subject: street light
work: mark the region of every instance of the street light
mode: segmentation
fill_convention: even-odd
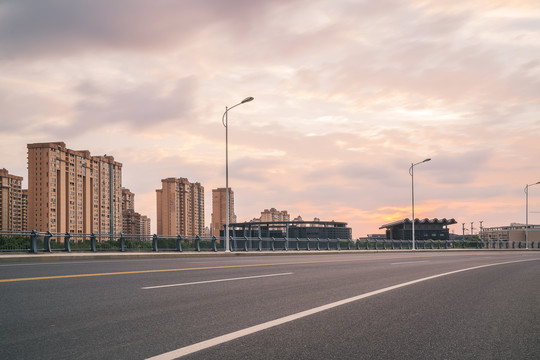
[[[222,123],[226,130],[226,217],[225,240],[225,252],[230,252],[229,243],[229,211],[230,213],[229,204],[229,196],[228,173],[228,112],[235,107],[248,102],[249,102],[255,99],[252,97],[247,97],[239,103],[229,108],[227,106],[222,118]]]
[[[410,168],[409,169],[409,174],[411,175],[412,179],[412,249],[415,250],[415,224],[414,203],[414,166],[427,162],[431,160],[431,158],[429,158],[417,163],[412,163]]]
[[[535,185],[540,184],[540,181],[535,183],[526,185],[526,186],[524,190],[526,195],[526,227],[525,231],[526,245],[526,249],[528,249],[528,188]]]

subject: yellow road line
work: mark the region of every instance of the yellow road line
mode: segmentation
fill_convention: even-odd
[[[298,265],[305,264],[328,263],[352,262],[373,260],[414,258],[437,257],[443,255],[432,255],[420,256],[410,256],[394,257],[390,258],[384,257],[353,259],[329,260],[308,261],[288,262],[277,263],[259,264],[229,265],[225,266],[217,266],[205,267],[187,268],[165,269],[127,271],[117,272],[82,274],[62,275],[35,277],[22,278],[0,279],[0,283],[19,282],[26,281],[47,280],[56,279],[79,278],[89,277],[108,276],[119,275],[142,274],[151,273],[172,272],[189,271],[202,270],[223,269],[240,268],[273,266],[288,265]],[[446,254],[447,256],[451,254]]]

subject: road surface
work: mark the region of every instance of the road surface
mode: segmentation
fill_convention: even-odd
[[[0,359],[172,359],[180,357],[188,359],[540,359],[540,251],[390,252],[368,253],[343,251],[334,254],[310,255],[153,258],[0,263]]]

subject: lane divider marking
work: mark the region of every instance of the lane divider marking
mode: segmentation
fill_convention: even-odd
[[[184,286],[204,284],[222,282],[250,279],[269,277],[281,276],[288,275],[293,275],[292,271],[287,273],[267,274],[266,275],[248,276],[244,277],[230,278],[210,280],[194,282],[184,283],[172,284],[153,286],[142,287],[143,290],[152,289],[164,288],[173,287]]]

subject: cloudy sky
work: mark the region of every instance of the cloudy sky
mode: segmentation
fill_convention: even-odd
[[[206,187],[206,224],[210,223],[212,189],[225,186],[225,129],[221,123],[224,110],[250,95],[256,99],[229,112],[229,184],[235,192],[236,212],[242,222],[258,216],[263,209],[273,207],[307,219],[346,221],[353,229],[353,237],[380,232],[379,225],[411,216],[411,164],[432,157],[431,161],[415,167],[415,216],[422,218],[455,218],[459,224],[450,228],[460,235],[463,223],[487,227],[525,221],[525,185],[540,181],[540,3],[536,0],[407,0],[313,0],[10,0],[0,1],[0,168],[27,178],[26,143],[64,141],[69,149],[88,150],[94,155],[112,155],[123,164],[123,186],[134,191],[136,211],[150,216],[156,230],[155,192],[165,177],[185,177]],[[540,185],[529,189],[529,221],[540,225]]]

